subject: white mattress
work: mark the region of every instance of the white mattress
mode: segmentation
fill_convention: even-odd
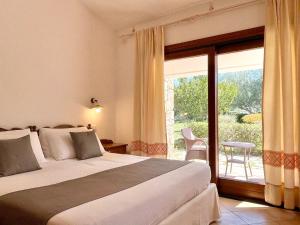
[[[208,187],[211,178],[209,166],[203,163],[190,163],[190,164],[123,191],[114,194],[73,208],[65,211],[55,216],[49,220],[48,225],[138,225],[157,224],[161,222],[178,208],[199,194]],[[78,178],[109,169],[130,164],[147,159],[146,157],[140,157],[128,155],[122,155],[110,153],[104,153],[104,156],[81,161],[75,160],[69,160],[59,161],[49,160],[41,165],[43,169],[37,171],[0,178],[0,196],[11,192],[58,183],[67,180]]]

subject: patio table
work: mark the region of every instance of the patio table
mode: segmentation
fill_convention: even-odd
[[[248,166],[250,171],[251,177],[252,175],[252,171],[251,166],[249,161],[250,159],[251,150],[256,147],[254,143],[245,142],[241,142],[225,141],[227,142],[222,142],[221,144],[223,147],[226,159],[226,163],[225,176],[227,175],[228,163],[230,163],[230,174],[232,171],[232,165],[233,163],[242,164],[244,165],[246,180],[248,180],[247,168],[247,164]],[[240,159],[234,158],[233,151],[233,149],[238,149],[243,151],[243,159]]]

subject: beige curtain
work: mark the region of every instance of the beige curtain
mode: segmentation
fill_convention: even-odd
[[[150,156],[153,157],[167,157],[166,130],[164,100],[164,36],[163,27],[160,26],[137,32],[136,37],[136,67],[135,88],[134,111],[134,140],[131,146],[131,154]]]
[[[265,189],[265,198],[267,202],[276,205],[280,205],[284,203],[284,208],[293,209],[300,206],[299,191],[299,170],[300,166],[299,162],[300,154],[300,73],[299,69],[300,65],[299,49],[300,47],[300,0],[267,0],[267,17],[265,29],[265,63],[264,80],[263,103],[264,162],[266,186]]]

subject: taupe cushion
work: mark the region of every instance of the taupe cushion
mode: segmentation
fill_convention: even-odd
[[[0,177],[12,175],[41,169],[33,152],[30,139],[30,135],[28,135],[23,137],[15,139],[4,140],[0,140]]]
[[[70,132],[73,141],[74,147],[76,153],[76,157],[81,160],[82,160],[95,157],[102,156],[100,149],[99,143],[98,143],[96,135],[94,131],[89,131],[91,132]]]

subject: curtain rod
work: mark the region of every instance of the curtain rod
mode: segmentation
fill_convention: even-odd
[[[241,3],[226,7],[218,9],[214,9],[213,3],[211,2],[209,3],[209,7],[208,12],[202,13],[187,17],[182,19],[167,23],[159,24],[162,26],[168,26],[175,25],[186,22],[192,22],[206,16],[212,15],[216,14],[233,10],[244,7],[253,5],[259,3],[263,3],[266,1],[264,0],[252,0],[252,1]],[[118,37],[122,38],[125,37],[129,37],[133,35],[138,31],[133,27],[131,32],[126,34],[123,34]]]

